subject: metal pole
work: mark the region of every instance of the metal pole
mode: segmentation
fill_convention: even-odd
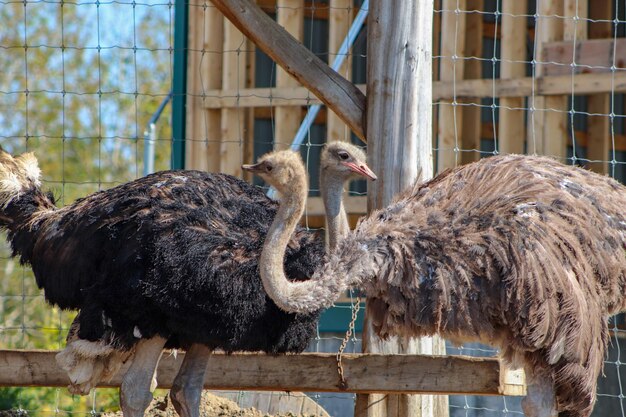
[[[143,175],[145,176],[154,172],[155,149],[156,137],[156,124],[162,113],[165,107],[169,102],[172,96],[171,91],[163,100],[156,111],[151,117],[147,128],[144,132],[144,162]]]
[[[184,168],[185,157],[186,103],[187,56],[188,32],[188,5],[187,0],[175,0],[175,21],[173,57],[174,61],[172,89],[172,150],[171,165],[172,169],[180,169]]]

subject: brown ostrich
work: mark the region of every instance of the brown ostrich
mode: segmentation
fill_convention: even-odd
[[[98,382],[116,371],[121,362],[132,355],[132,365],[124,376],[120,393],[122,409],[126,417],[142,416],[152,397],[149,388],[163,347],[184,348],[188,353],[175,380],[171,395],[175,407],[181,416],[197,417],[205,370],[212,350],[236,351],[299,352],[305,349],[314,335],[319,312],[296,314],[281,311],[265,293],[259,276],[258,261],[264,238],[277,211],[278,203],[267,198],[261,190],[231,176],[193,171],[167,171],[154,174],[89,196],[63,208],[56,208],[52,196],[41,191],[40,172],[35,158],[31,153],[14,157],[0,150],[0,229],[5,229],[14,254],[32,266],[39,287],[44,289],[46,300],[64,309],[81,309],[65,349],[57,359],[71,377],[73,392],[86,393]],[[356,174],[376,178],[365,163],[362,151],[347,144],[328,145],[323,161],[329,174],[324,177],[337,183],[326,200],[340,199],[344,181]],[[290,239],[285,268],[290,279],[306,280],[324,258],[322,243],[313,232],[297,228]],[[331,234],[346,233],[330,222]]]
[[[457,343],[480,342],[499,347],[502,358],[513,366],[525,368],[529,391],[521,406],[528,417],[587,417],[593,409],[597,379],[603,364],[609,334],[607,322],[610,316],[625,310],[626,270],[626,187],[611,179],[543,157],[514,155],[493,157],[448,171],[403,193],[387,208],[371,213],[344,239],[326,263],[318,267],[311,280],[299,283],[287,282],[283,270],[283,255],[287,241],[300,217],[306,195],[306,183],[301,159],[291,152],[279,152],[262,157],[257,165],[244,166],[281,191],[285,196],[267,236],[260,261],[262,281],[268,294],[283,310],[301,313],[327,307],[349,286],[361,286],[372,301],[374,330],[384,339],[392,335],[423,336],[439,334]]]

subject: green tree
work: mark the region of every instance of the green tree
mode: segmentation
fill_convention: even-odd
[[[39,160],[45,187],[52,189],[61,205],[68,204],[80,197],[139,177],[142,173],[143,133],[149,119],[171,88],[173,31],[173,5],[166,2],[74,2],[37,0],[22,2],[0,2],[0,48],[4,56],[0,63],[0,144],[10,152],[34,151]],[[2,244],[0,248],[0,348],[55,349],[63,347],[66,333],[74,313],[60,311],[44,302],[43,294],[36,286],[32,272],[11,258],[9,248]],[[8,388],[0,390],[0,410],[19,407],[28,410],[30,415],[53,415],[56,408],[62,411],[92,411],[93,398],[72,397],[63,389]],[[170,112],[168,108],[160,120],[155,165],[156,169],[168,169],[170,157]],[[95,410],[114,407],[118,397],[110,390],[96,390]]]

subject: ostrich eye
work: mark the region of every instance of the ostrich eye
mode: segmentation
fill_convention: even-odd
[[[341,152],[338,154],[339,156],[342,160],[346,160],[349,159],[349,154],[346,152]]]
[[[269,164],[266,164],[266,168],[265,168],[267,172],[271,172],[273,170],[273,166]]]

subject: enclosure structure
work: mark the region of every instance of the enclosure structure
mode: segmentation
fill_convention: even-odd
[[[547,155],[622,179],[626,179],[623,93],[626,89],[622,43],[625,32],[623,4],[607,0],[592,2],[572,0],[548,1],[523,1],[445,0],[435,2],[433,41],[433,141],[434,161],[437,172],[499,153],[533,153]],[[289,147],[309,106],[321,103],[309,90],[297,83],[259,51],[208,3],[197,5],[190,18],[186,163],[192,167],[224,170],[240,176],[239,163],[252,160],[269,149]],[[358,11],[361,2],[323,2],[283,1],[258,3],[275,20],[327,62],[331,62]],[[302,152],[307,157],[315,155],[318,144],[334,139],[361,142],[331,110],[322,109],[311,128]],[[385,58],[367,56],[364,30],[354,44],[340,73],[364,90],[367,60]],[[353,222],[368,209],[363,184],[354,184],[346,201]],[[309,201],[306,222],[312,227],[323,226],[321,199],[313,193]],[[619,363],[612,365],[607,385],[619,386]],[[600,408],[610,402],[616,411],[621,399],[600,393]],[[316,166],[310,163],[311,187],[317,188]],[[615,324],[615,337],[622,331]]]
[[[549,155],[624,179],[625,155],[623,92],[626,88],[620,47],[624,31],[624,8],[619,2],[574,0],[550,1],[435,1],[433,41],[433,111],[433,146],[437,171],[499,152],[535,152]],[[208,1],[189,1],[189,23],[186,102],[185,167],[242,175],[239,167],[274,147],[288,147],[309,105],[320,103],[315,96],[278,68],[245,37]],[[357,1],[284,1],[257,2],[263,9],[324,60],[332,60],[361,4]],[[316,168],[320,145],[328,138],[360,142],[333,112],[322,109],[301,149],[309,165],[312,189],[306,223],[312,227],[323,226],[322,205],[318,196]],[[609,402],[614,416],[622,403],[624,393],[618,383],[621,371],[619,359],[621,328],[615,323],[613,349],[605,370],[607,377],[600,391],[600,407]],[[356,41],[339,73],[365,90],[367,55],[365,29]],[[91,135],[66,133],[58,135],[34,134],[34,122],[18,136],[28,149],[44,149],[45,140],[63,139],[64,151],[51,155],[64,161],[74,150],[73,145]],[[509,403],[478,403],[466,396],[452,403],[452,414],[501,416],[516,408]],[[353,223],[367,210],[364,183],[352,185],[346,204]],[[93,190],[114,185],[125,179],[100,177],[71,181],[63,174],[48,180],[52,184],[80,187],[87,183]],[[117,134],[120,140],[138,140],[146,123],[138,123],[133,134]],[[65,97],[67,92],[61,86],[57,89],[43,88],[49,94]],[[460,348],[461,353],[481,353],[484,347]],[[33,88],[23,88],[16,93],[33,99]],[[146,94],[161,99],[168,93],[167,89]],[[106,132],[93,133],[95,140],[108,141]],[[169,135],[160,135],[159,144],[169,146]],[[14,327],[25,335],[30,329],[22,323]],[[98,109],[98,99],[83,105]],[[142,108],[141,102],[135,102],[135,111]],[[108,160],[98,157],[99,166]],[[132,105],[123,112],[133,113]],[[77,196],[87,193],[83,187]]]

